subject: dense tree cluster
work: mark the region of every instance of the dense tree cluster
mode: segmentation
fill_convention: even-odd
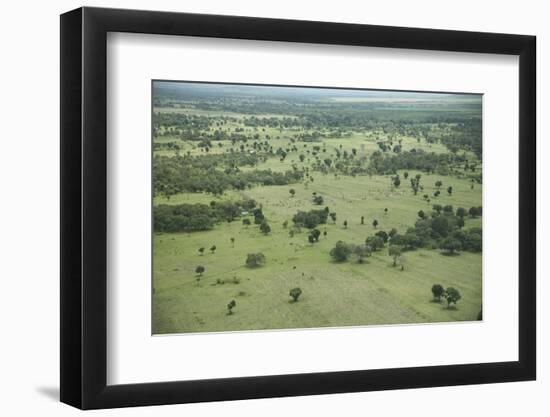
[[[414,149],[402,152],[398,154],[385,154],[380,151],[376,151],[371,154],[369,158],[369,173],[374,174],[383,175],[394,174],[399,170],[417,170],[429,173],[438,173],[442,175],[447,175],[451,165],[464,159],[460,156],[442,153],[428,152],[422,150]]]
[[[213,202],[209,205],[203,204],[188,204],[170,205],[162,204],[155,207],[154,212],[154,230],[157,232],[188,232],[209,230],[213,228],[214,224],[225,221],[230,222],[241,216],[242,212],[252,209],[256,204],[254,200],[248,200],[239,202]]]
[[[320,224],[325,224],[329,215],[329,210],[327,206],[325,209],[315,210],[311,210],[307,212],[303,211],[299,211],[293,216],[292,220],[295,226],[300,227],[305,227],[309,229],[312,229],[316,227]]]
[[[463,230],[464,222],[463,216],[454,214],[451,206],[445,206],[442,210],[440,205],[434,205],[434,211],[431,218],[427,218],[425,215],[417,220],[414,227],[409,228],[404,234],[395,233],[389,240],[391,245],[396,245],[401,247],[406,250],[424,247],[433,248],[439,248],[448,253],[452,254],[459,251],[482,252],[482,229],[477,227]]]
[[[256,185],[285,185],[299,182],[303,177],[303,171],[297,169],[280,172],[269,170],[257,170],[241,171],[237,168],[227,168],[221,171],[215,158],[205,162],[204,157],[171,157],[155,156],[153,166],[153,182],[154,194],[168,197],[183,192],[207,192],[219,195],[229,189],[243,190]]]

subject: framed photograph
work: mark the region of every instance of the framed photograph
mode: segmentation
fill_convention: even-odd
[[[534,380],[536,375],[535,37],[530,36],[242,17],[92,8],[81,8],[61,15],[61,402],[88,409]]]

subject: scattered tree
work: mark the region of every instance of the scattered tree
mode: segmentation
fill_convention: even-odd
[[[443,287],[439,284],[434,284],[431,289],[433,296],[434,300],[438,302],[440,302],[441,301],[441,297],[444,295],[445,291]]]
[[[367,257],[371,256],[372,251],[370,246],[364,245],[358,245],[354,247],[353,252],[356,255],[358,263],[363,263],[365,257]]]
[[[235,243],[235,238],[233,237],[230,238],[230,239],[232,246],[233,248]]]
[[[461,295],[459,291],[453,287],[448,287],[445,292],[444,295],[445,299],[446,299],[448,304],[448,308],[450,308],[451,304],[456,304],[461,299]]]
[[[302,290],[298,287],[297,287],[290,290],[289,295],[292,297],[293,301],[293,302],[297,302],[302,292]]]
[[[445,205],[443,208],[443,212],[446,214],[453,214],[453,212],[454,210],[452,205]]]
[[[337,220],[336,214],[335,212],[331,212],[330,215],[331,219],[332,219],[334,225],[336,222],[336,218]]]
[[[227,305],[228,313],[226,314],[231,315],[233,314],[233,309],[236,305],[236,301],[235,300],[231,300]]]
[[[246,218],[242,220],[242,223],[247,229],[248,225],[249,227],[251,223],[250,219]]]
[[[200,247],[198,250],[201,256],[204,254],[205,249],[204,247]]]
[[[465,208],[461,207],[458,207],[456,211],[456,215],[461,218],[464,218],[466,216],[467,212]]]
[[[343,223],[344,228],[348,229],[347,228],[348,223],[346,219]]]
[[[330,252],[330,256],[334,258],[337,262],[342,262],[347,260],[352,251],[352,249],[349,245],[342,241],[338,241],[335,246]]]
[[[196,277],[197,283],[199,283],[201,278],[202,278],[202,275],[205,271],[205,267],[201,265],[198,265],[195,270],[196,275],[197,273],[197,279]]]
[[[293,190],[292,187],[289,191],[289,192],[292,198],[293,197],[294,197],[296,192],[294,188]]]
[[[247,255],[246,262],[246,266],[247,266],[252,268],[260,266],[264,264],[266,260],[265,255],[262,253],[250,253]]]
[[[389,236],[385,231],[381,230],[377,232],[376,231],[375,236],[380,237],[383,241],[384,244],[388,242]]]
[[[271,232],[271,228],[268,223],[264,220],[261,224],[260,227],[260,231],[265,235],[266,235]]]
[[[376,229],[379,223],[378,220],[375,219],[372,224],[375,229]]]
[[[217,248],[216,249],[216,245],[212,245],[214,246],[211,246],[210,250],[212,254],[214,254]]]
[[[389,254],[393,259],[393,266],[394,268],[397,264],[397,262],[400,258],[402,254],[402,251],[400,247],[393,245],[392,244],[389,248]]]
[[[376,236],[370,236],[366,238],[365,244],[370,247],[372,251],[378,251],[378,250],[383,248],[384,246],[384,242],[382,238],[378,236],[374,235]]]

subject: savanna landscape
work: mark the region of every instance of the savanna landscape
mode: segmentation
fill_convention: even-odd
[[[153,81],[152,126],[153,144],[153,334],[159,334],[472,321],[482,320],[482,96],[471,94],[454,94]]]

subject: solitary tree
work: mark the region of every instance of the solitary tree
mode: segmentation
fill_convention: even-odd
[[[228,313],[226,314],[231,315],[233,314],[233,309],[236,305],[236,301],[235,300],[231,300],[227,305]]]
[[[201,278],[202,278],[202,274],[204,273],[205,269],[205,267],[201,265],[200,265],[196,267],[195,272],[197,275],[197,279],[196,277],[197,283],[199,283]]]
[[[450,185],[447,189],[448,194],[451,195],[452,195],[453,189],[452,185],[451,187]]]
[[[214,246],[211,246],[210,250],[213,255],[214,253],[215,252],[217,248],[216,249],[216,245],[212,245]]]
[[[343,223],[344,228],[347,228],[348,223],[346,219]]]
[[[200,247],[198,250],[201,256],[202,254],[203,256],[205,249],[204,247]]]
[[[290,189],[289,192],[292,198],[293,197],[294,197],[296,192],[295,189]]]
[[[404,174],[403,174],[405,179],[407,179],[409,175],[409,173],[408,172],[404,172]]]
[[[317,205],[322,205],[324,201],[322,196],[318,195],[315,195],[313,198],[313,203]]]
[[[439,284],[434,284],[431,289],[433,296],[434,300],[438,302],[440,302],[441,301],[441,297],[444,295],[445,291],[443,287]]]
[[[326,239],[327,233],[327,232],[326,228],[323,232],[323,235]]]
[[[397,264],[397,262],[400,258],[402,254],[401,248],[397,246],[393,245],[392,244],[389,248],[389,254],[393,259],[393,266],[394,268]]]
[[[377,227],[379,223],[378,220],[375,219],[372,224],[374,228],[378,228]]]
[[[290,290],[289,295],[292,297],[293,301],[293,302],[297,302],[302,292],[302,290],[298,287],[297,287]]]
[[[384,210],[384,214],[387,215],[388,211],[388,208],[385,208]]]
[[[435,185],[438,190],[440,189],[443,184],[441,180],[439,180],[435,182]]]
[[[461,299],[461,295],[459,291],[453,287],[448,287],[445,292],[444,296],[447,301],[448,305],[448,308],[450,308],[451,304],[456,304]]]
[[[331,215],[330,216],[334,224],[336,223],[336,218],[337,220],[336,214],[337,213],[333,212],[329,214]]]
[[[230,239],[232,246],[233,248],[235,243],[235,238],[233,237],[230,238]]]
[[[361,216],[361,225],[364,225],[364,216]]]

